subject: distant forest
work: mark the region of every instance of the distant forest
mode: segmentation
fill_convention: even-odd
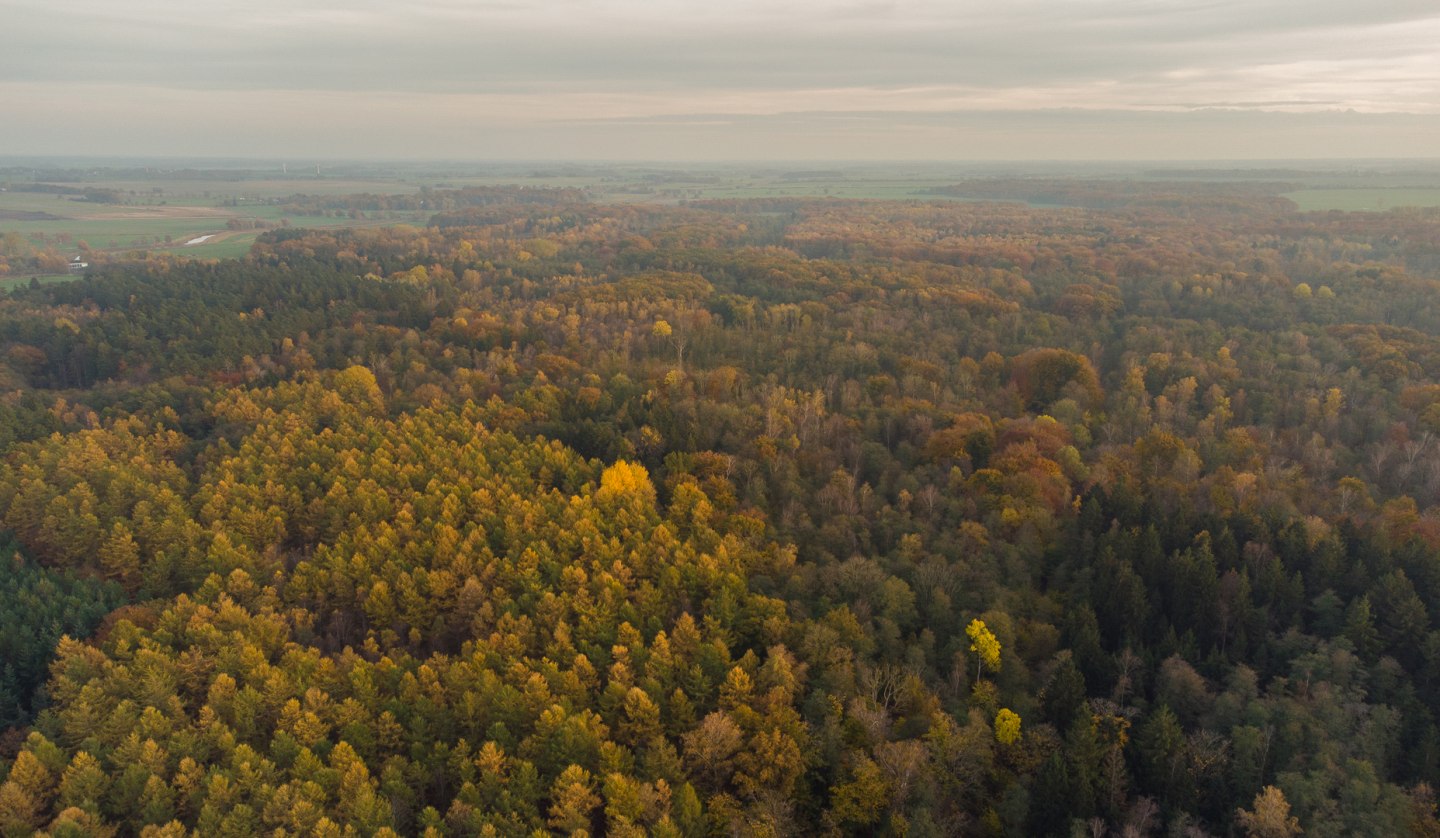
[[[162,254],[108,257],[78,280],[18,289],[0,299],[0,828],[4,836],[670,836],[1351,836],[1440,835],[1440,210],[1301,214],[1265,186],[1081,181],[1028,184],[1032,203],[770,198],[664,206],[587,204],[579,190],[489,188],[408,196],[294,197],[307,212],[433,209],[429,227],[265,231],[244,259],[206,262]]]

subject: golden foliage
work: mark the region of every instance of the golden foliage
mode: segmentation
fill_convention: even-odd
[[[1007,708],[1001,708],[995,717],[994,726],[996,740],[1003,745],[1010,745],[1019,740],[1021,732],[1021,719],[1019,715]]]
[[[653,505],[656,496],[654,486],[650,479],[648,471],[642,464],[620,460],[602,472],[600,486],[596,494],[597,499],[604,501],[619,501],[636,500]]]

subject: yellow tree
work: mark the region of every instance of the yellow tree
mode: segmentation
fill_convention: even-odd
[[[620,460],[602,472],[599,489],[596,493],[597,499],[606,500],[636,499],[648,503],[653,503],[655,499],[655,489],[647,470],[642,464]]]
[[[872,759],[862,756],[853,770],[853,780],[832,788],[832,813],[839,822],[864,826],[876,824],[889,802],[891,790],[882,770]]]
[[[1001,646],[995,635],[987,628],[985,623],[978,619],[973,619],[966,629],[966,634],[971,639],[970,651],[977,653],[977,669],[976,680],[979,680],[982,665],[989,668],[995,672],[999,671]]]
[[[1282,791],[1274,786],[1266,786],[1254,799],[1252,810],[1237,810],[1237,822],[1248,837],[1255,838],[1288,838],[1300,834],[1302,830],[1296,817],[1290,815],[1290,807]]]
[[[1005,745],[1011,745],[1020,738],[1021,720],[1019,715],[1007,708],[1003,708],[998,711],[994,721],[995,736],[998,742]]]
[[[592,822],[592,813],[601,804],[601,799],[594,792],[594,785],[590,773],[577,765],[572,764],[565,769],[553,784],[551,795],[552,802],[548,822],[550,827],[561,834],[570,835],[588,835]]]
[[[683,372],[684,368],[684,357],[689,338],[683,333],[677,333],[668,321],[659,318],[652,327],[652,336],[666,340],[675,349],[678,369]]]

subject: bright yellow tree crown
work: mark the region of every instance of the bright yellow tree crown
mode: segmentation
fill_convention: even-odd
[[[1020,738],[1021,720],[1020,716],[1007,708],[1003,708],[998,711],[994,721],[994,727],[996,739],[999,743],[1006,745],[1012,744]]]
[[[620,460],[602,472],[597,498],[604,500],[616,500],[632,498],[653,502],[656,496],[655,489],[646,468],[642,464]]]
[[[988,629],[983,621],[975,619],[966,627],[966,634],[972,641],[970,650],[978,654],[981,662],[992,671],[998,671],[1000,667],[1000,656],[1001,646],[995,635]]]

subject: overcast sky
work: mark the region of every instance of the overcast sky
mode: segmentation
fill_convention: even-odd
[[[407,0],[0,0],[0,154],[74,154],[505,159],[1164,159],[1436,156],[1440,143],[1440,0],[863,0],[859,2],[692,0]]]

